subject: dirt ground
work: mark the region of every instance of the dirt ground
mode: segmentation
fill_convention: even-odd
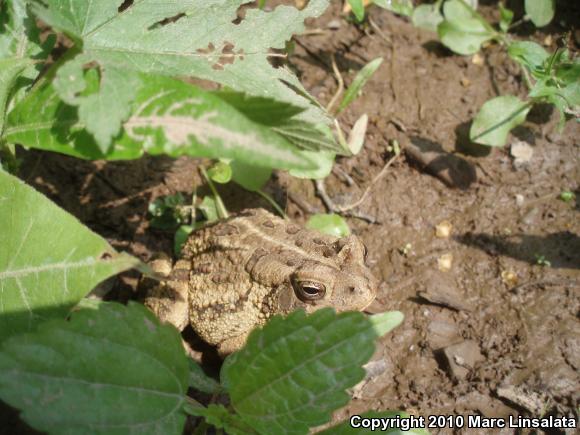
[[[359,27],[344,20],[336,3],[323,17],[308,24],[310,29],[322,29],[299,39],[290,63],[310,92],[326,104],[338,86],[330,64],[332,53],[347,84],[364,64],[381,55],[385,60],[362,94],[339,119],[349,129],[360,115],[366,112],[371,120],[365,148],[356,158],[338,159],[336,166],[354,179],[350,186],[336,169],[326,182],[328,192],[339,205],[356,201],[392,155],[386,148],[395,139],[405,151],[374,186],[359,211],[376,219],[376,224],[349,217],[350,228],[368,245],[370,266],[382,283],[373,311],[400,310],[405,314],[404,324],[379,342],[373,364],[376,375],[355,389],[355,400],[336,415],[337,420],[365,410],[401,409],[423,416],[438,414],[475,414],[500,418],[511,414],[532,415],[577,416],[580,403],[580,287],[579,152],[580,124],[570,120],[562,132],[556,130],[557,114],[542,106],[533,110],[526,123],[510,136],[510,144],[523,139],[534,148],[530,161],[516,165],[509,150],[472,146],[467,139],[470,121],[487,99],[504,94],[526,95],[519,70],[499,46],[486,46],[479,60],[454,55],[437,42],[434,34],[414,28],[409,21],[378,8],[370,8],[371,22]],[[172,234],[149,228],[148,204],[157,197],[178,192],[190,194],[195,186],[203,187],[197,169],[200,162],[192,159],[146,158],[128,162],[85,162],[52,153],[25,152],[21,176],[120,249],[148,260],[154,252],[172,250]],[[308,216],[304,203],[320,211],[325,210],[310,181],[293,179],[279,172],[266,188],[293,220],[304,222]],[[563,30],[580,21],[580,5],[569,2],[561,7],[555,24],[538,33],[532,27],[520,26],[520,35],[543,41],[551,34],[553,50]],[[251,207],[270,207],[261,198],[233,186],[219,188],[230,211]],[[137,275],[128,273],[110,283],[116,299],[132,298]],[[564,189],[576,192],[576,202],[567,203],[557,198]],[[436,237],[436,227],[446,221],[451,229],[450,237]],[[442,272],[441,262],[451,267]]]

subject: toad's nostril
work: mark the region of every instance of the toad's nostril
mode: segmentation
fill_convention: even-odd
[[[354,286],[350,286],[352,287],[349,287],[350,292],[353,293],[357,290],[356,289]]]

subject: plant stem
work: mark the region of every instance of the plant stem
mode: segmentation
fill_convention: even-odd
[[[206,180],[214,196],[216,201],[217,211],[219,216],[224,219],[228,218],[229,214],[224,204],[222,199],[217,190],[213,182],[207,174],[205,169],[202,165],[200,168],[202,174]]]
[[[282,217],[286,220],[290,219],[289,218],[284,211],[275,201],[272,197],[265,192],[261,190],[256,190],[257,195],[258,194],[268,202],[280,215]]]

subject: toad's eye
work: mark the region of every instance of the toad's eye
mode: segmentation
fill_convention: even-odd
[[[365,261],[367,260],[368,252],[367,246],[364,243],[363,246],[363,256]]]
[[[295,292],[298,298],[304,302],[308,302],[318,300],[324,297],[326,291],[326,287],[322,284],[316,282],[310,281],[297,281],[293,280],[292,283]]]

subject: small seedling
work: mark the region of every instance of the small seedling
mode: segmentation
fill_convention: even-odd
[[[547,267],[551,267],[551,262],[548,260],[547,260],[545,256],[540,254],[535,254],[536,264],[540,266]]]
[[[563,201],[569,203],[567,202],[571,202],[575,200],[576,196],[572,191],[564,191],[560,193],[559,198]]]

